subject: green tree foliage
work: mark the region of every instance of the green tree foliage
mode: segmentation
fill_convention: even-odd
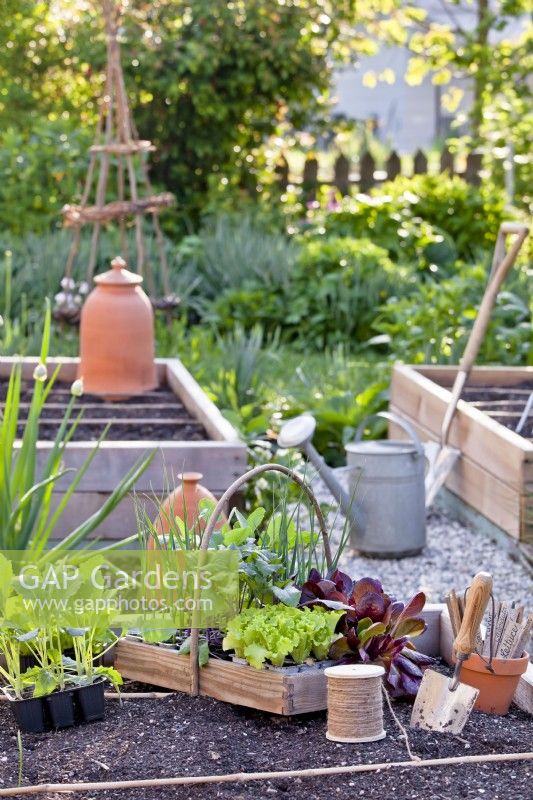
[[[299,129],[326,113],[333,56],[353,60],[360,52],[370,52],[377,46],[357,24],[364,21],[379,28],[381,11],[387,11],[389,18],[408,20],[410,11],[395,0],[369,0],[362,9],[351,0],[339,3],[326,0],[246,0],[213,4],[210,0],[159,0],[155,2],[132,2],[132,13],[125,19],[124,36],[125,67],[129,77],[141,134],[155,140],[159,149],[154,158],[154,176],[177,194],[180,207],[194,219],[203,208],[208,190],[233,184],[254,194],[262,189],[257,173],[260,146],[282,121]]]
[[[333,57],[352,62],[359,54],[375,51],[380,33],[394,38],[417,13],[397,0],[369,0],[363,5],[350,0],[239,0],[215,4],[209,0],[131,0],[119,32],[127,86],[141,135],[153,140],[159,148],[153,163],[153,174],[157,181],[176,193],[182,218],[195,220],[205,204],[209,186],[236,185],[256,194],[258,148],[283,120],[299,128],[326,113]],[[5,131],[14,127],[25,139],[30,137],[39,119],[54,122],[58,119],[92,130],[97,113],[97,100],[102,94],[105,47],[102,18],[97,0],[5,0],[0,22],[0,39],[7,44],[0,54],[0,127]],[[57,195],[57,211],[67,198]]]
[[[524,164],[531,164],[530,143],[533,124],[531,74],[533,67],[532,27],[526,23],[532,8],[528,0],[499,0],[492,2],[485,0],[440,0],[439,9],[444,12],[445,22],[432,22],[429,17],[413,30],[409,38],[409,45],[412,52],[407,77],[409,83],[416,86],[430,73],[434,84],[444,86],[443,103],[449,112],[456,112],[464,91],[452,82],[457,79],[467,79],[473,91],[473,101],[469,114],[471,138],[473,144],[484,147],[486,156],[485,160],[495,177],[501,179],[501,155],[505,154],[522,165],[521,185],[517,187],[517,194],[526,204],[531,202],[530,187],[533,171],[524,169]],[[474,16],[475,24],[466,28],[460,14],[463,10]],[[498,168],[494,155],[500,156]]]

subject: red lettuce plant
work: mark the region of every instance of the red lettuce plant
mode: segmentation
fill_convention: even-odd
[[[411,639],[421,634],[427,628],[424,620],[418,617],[424,606],[426,598],[423,592],[418,593],[405,605],[384,592],[380,581],[366,577],[355,582],[347,575],[336,569],[329,578],[324,578],[314,568],[302,588],[299,606],[309,606],[319,604],[332,609],[346,611],[337,626],[337,632],[344,634],[331,647],[329,657],[343,663],[379,663],[386,669],[385,684],[391,696],[414,698],[418,690],[424,668],[433,663],[433,659],[417,651]]]

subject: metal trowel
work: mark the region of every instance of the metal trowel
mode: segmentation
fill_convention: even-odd
[[[460,676],[462,665],[475,649],[476,637],[492,591],[492,578],[489,573],[481,572],[476,575],[467,591],[465,609],[461,625],[453,645],[453,649],[456,659],[454,675],[450,678],[432,670],[426,670],[416,697],[411,718],[411,727],[457,734],[461,733],[468,719],[480,690],[460,682]]]

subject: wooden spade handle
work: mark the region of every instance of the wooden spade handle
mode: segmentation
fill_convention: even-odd
[[[514,263],[521,247],[528,234],[528,226],[508,223],[504,223],[501,227],[498,236],[499,241],[505,235],[516,234],[516,238],[506,254],[501,253],[502,259],[495,267],[488,283],[465,349],[460,365],[460,371],[469,374],[475,361],[490,320],[491,313],[502,285],[507,275]]]
[[[468,657],[475,650],[476,636],[482,619],[489,601],[492,590],[492,576],[486,572],[480,572],[474,578],[467,592],[465,609],[460,629],[454,641],[453,649],[458,656]]]
[[[450,429],[455,413],[457,405],[477,356],[488,326],[491,314],[501,287],[508,273],[515,261],[522,245],[528,235],[528,227],[522,224],[510,222],[504,222],[500,227],[498,234],[490,277],[460,363],[459,367],[452,389],[452,394],[444,416],[441,428],[441,445],[444,446],[447,442]],[[505,252],[505,238],[509,235],[517,235],[507,254]]]

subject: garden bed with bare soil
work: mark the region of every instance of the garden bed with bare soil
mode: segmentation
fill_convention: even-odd
[[[53,506],[62,502],[68,483],[85,462],[107,423],[111,422],[111,428],[75,492],[76,501],[66,508],[54,530],[54,538],[62,538],[102,507],[112,490],[129,470],[150,451],[156,450],[155,458],[136,483],[136,495],[163,498],[176,485],[178,473],[199,471],[203,476],[202,484],[217,496],[246,468],[246,447],[236,431],[202,390],[178,359],[157,359],[156,364],[157,388],[138,397],[111,403],[87,394],[76,400],[75,410],[85,407],[85,412],[74,437],[66,446],[63,459],[66,468],[73,470],[58,482],[53,491]],[[46,403],[39,428],[39,440],[37,444],[37,469],[42,470],[48,459],[57,427],[71,396],[71,385],[79,372],[79,360],[71,358],[47,359],[48,374],[59,368],[57,379]],[[126,497],[98,527],[96,535],[103,539],[120,539],[131,535],[138,528],[135,507],[131,497]],[[27,388],[33,384],[33,373],[40,360],[30,357],[20,359],[3,356],[0,360],[0,414],[8,378],[15,364],[20,363],[25,390],[21,418],[27,413],[31,395]]]
[[[202,424],[190,414],[174,392],[162,386],[142,395],[114,402],[107,401],[99,397],[87,394],[78,399],[74,406],[73,419],[81,410],[84,414],[72,438],[74,442],[98,440],[108,422],[110,426],[106,438],[115,441],[137,440],[156,441],[202,441],[208,438]],[[51,391],[43,408],[39,429],[41,439],[46,442],[54,439],[61,424],[71,395],[68,387],[57,385]],[[27,417],[33,391],[33,383],[25,382],[21,394],[21,409],[18,436],[22,435],[24,423]],[[0,381],[0,409],[5,400],[8,383],[6,379]]]
[[[515,430],[523,412],[529,397],[533,390],[533,379],[509,387],[493,386],[476,386],[464,388],[463,399],[489,416],[510,430]],[[521,431],[521,435],[526,439],[533,439],[533,414],[530,414]]]
[[[533,543],[533,440],[531,436],[532,425],[530,420],[519,435],[515,431],[533,386],[533,367],[474,367],[469,376],[468,384],[458,405],[450,431],[448,443],[459,450],[460,454],[447,479],[445,486],[464,503],[484,515],[488,520],[513,538],[529,545]],[[395,364],[392,375],[390,410],[401,416],[410,423],[423,441],[439,441],[442,421],[451,398],[451,390],[458,368],[451,366],[421,365],[412,366]],[[392,424],[390,432],[394,438],[406,436]]]
[[[297,769],[408,760],[408,755],[396,723],[385,707],[386,739],[372,743],[344,745],[326,740],[326,712],[285,718],[222,703],[209,698],[192,698],[181,693],[158,699],[108,701],[106,721],[59,732],[23,737],[23,785],[46,783],[98,782],[103,781]],[[328,797],[379,797],[440,799],[485,797],[491,800],[528,800],[532,781],[531,762],[503,762],[417,769],[403,768],[375,773],[288,779],[257,782],[111,791],[97,790],[70,796],[98,800],[136,800],[156,798],[163,800],[213,800],[226,797],[241,800],[283,796],[296,800],[323,800]],[[423,759],[494,753],[526,752],[531,745],[531,717],[514,707],[504,718],[474,712],[461,737],[417,731],[408,731],[413,751]],[[19,761],[15,727],[6,703],[0,704],[0,788],[17,785]],[[394,709],[404,726],[409,720],[411,705],[395,702]],[[46,800],[54,800],[64,795],[45,793]]]

